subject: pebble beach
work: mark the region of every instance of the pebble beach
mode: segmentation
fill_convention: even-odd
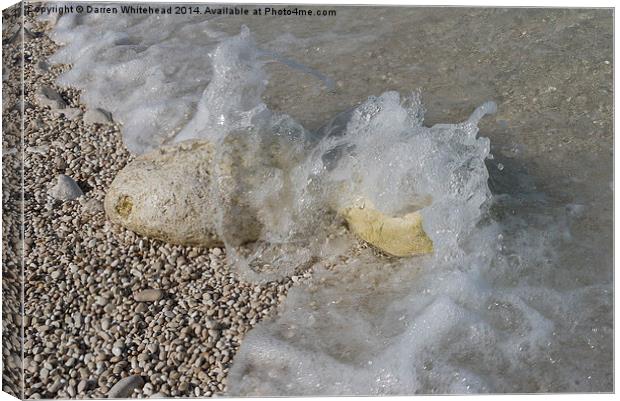
[[[26,398],[64,398],[209,396],[225,392],[227,371],[246,332],[262,319],[272,314],[291,285],[303,278],[298,276],[260,285],[242,283],[227,267],[223,248],[204,249],[175,246],[141,237],[108,222],[103,211],[105,191],[114,177],[132,158],[124,148],[118,126],[113,123],[89,118],[76,90],[56,86],[57,74],[70,66],[49,66],[44,60],[58,48],[47,36],[45,23],[28,18],[25,29],[25,176],[25,254],[24,357]],[[59,175],[66,175],[76,182],[83,195],[65,202],[51,197]],[[18,40],[7,43],[13,32],[2,31],[5,54],[22,44]],[[66,102],[65,113],[53,112],[50,98]],[[8,114],[18,123],[18,110],[7,110]],[[12,69],[10,79],[18,79],[19,69]],[[17,144],[4,143],[5,150]]]

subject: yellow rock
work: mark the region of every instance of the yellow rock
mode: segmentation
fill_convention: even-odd
[[[417,211],[406,214],[401,217],[394,217],[386,215],[376,209],[371,202],[365,200],[354,206],[345,208],[340,212],[347,222],[349,229],[362,239],[379,249],[394,256],[403,257],[430,253],[434,250],[432,241],[423,230],[421,214]]]

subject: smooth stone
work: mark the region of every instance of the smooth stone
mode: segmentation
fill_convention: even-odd
[[[111,113],[103,109],[97,108],[93,109],[89,109],[84,113],[83,120],[86,123],[93,124],[97,123],[98,124],[109,124],[113,122]]]
[[[400,217],[388,216],[377,210],[371,202],[366,200],[362,200],[357,204],[340,211],[351,231],[365,241],[390,255],[402,257],[431,253],[433,249],[432,241],[423,230],[421,214],[416,211]]]
[[[144,380],[141,376],[137,375],[134,375],[123,378],[115,384],[110,389],[107,393],[107,398],[128,398],[132,394],[135,389],[140,389],[145,385]]]
[[[60,94],[55,90],[48,86],[41,86],[35,93],[35,100],[39,105],[44,107],[49,106],[53,110],[57,110],[66,108],[67,104]]]
[[[52,279],[58,279],[62,277],[63,276],[63,272],[59,270],[54,270],[50,275]]]
[[[52,384],[47,387],[47,390],[51,393],[55,394],[59,389],[62,382],[60,377],[57,377]]]
[[[112,347],[112,354],[115,356],[121,356],[125,348],[125,343],[121,340],[119,340],[115,342]]]
[[[164,147],[138,157],[118,173],[107,192],[104,205],[107,216],[111,221],[139,234],[169,243],[188,246],[211,247],[222,246],[223,242],[216,232],[216,221],[226,221],[230,241],[240,244],[257,240],[260,234],[260,223],[243,198],[245,192],[239,186],[239,179],[235,175],[235,167],[239,162],[227,153],[220,156],[218,181],[213,180],[215,147],[208,141],[191,140]]]
[[[84,379],[80,381],[77,387],[77,389],[78,393],[82,393],[85,391],[86,391],[93,387],[94,381]]]
[[[139,292],[134,295],[134,299],[138,302],[152,302],[160,300],[163,296],[163,292],[161,290],[155,289],[147,289]]]
[[[73,385],[69,385],[67,388],[67,392],[70,397],[75,397],[77,393],[76,392],[75,387]]]
[[[70,177],[61,173],[57,178],[57,183],[48,192],[49,195],[56,199],[64,201],[72,200],[77,198],[83,195],[82,191],[75,181]]]

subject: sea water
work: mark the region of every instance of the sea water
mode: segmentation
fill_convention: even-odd
[[[265,66],[275,61],[300,70],[323,92],[334,85],[327,75],[277,54],[258,44],[247,27],[232,35],[214,29],[211,19],[137,16],[67,15],[59,20],[52,37],[63,45],[51,61],[72,64],[72,69],[60,76],[59,83],[81,88],[86,106],[106,108],[121,125],[126,146],[134,153],[143,153],[166,143],[198,138],[215,142],[222,155],[238,152],[235,191],[243,192],[265,228],[259,242],[243,247],[226,231],[230,221],[220,219],[218,233],[225,240],[230,261],[247,280],[275,280],[302,270],[313,270],[313,280],[291,289],[277,316],[259,323],[245,338],[230,370],[228,385],[231,395],[317,395],[573,391],[598,389],[610,379],[599,363],[601,353],[612,352],[608,340],[611,326],[600,318],[611,311],[611,286],[596,283],[577,285],[563,252],[573,243],[571,217],[580,210],[547,205],[533,189],[514,196],[494,195],[489,188],[490,141],[477,133],[479,120],[496,109],[493,102],[483,103],[464,121],[426,126],[420,94],[386,90],[325,122],[321,129],[309,130],[289,115],[272,111],[262,99],[270,79]],[[434,246],[433,254],[412,258],[389,258],[369,248],[356,248],[356,240],[342,228],[338,210],[366,198],[385,214],[398,215],[418,209]],[[217,189],[230,192],[229,185]]]

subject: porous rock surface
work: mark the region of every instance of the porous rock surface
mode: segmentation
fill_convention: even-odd
[[[224,157],[218,160],[220,174],[214,174],[214,147],[211,142],[199,140],[190,140],[162,147],[154,151],[140,156],[120,171],[112,183],[106,196],[104,206],[107,216],[113,221],[139,234],[174,244],[191,246],[212,247],[221,246],[223,242],[216,230],[218,221],[229,221],[232,229],[226,230],[236,242],[242,243],[256,240],[260,231],[257,221],[236,195],[242,192],[233,188],[237,184],[231,178],[232,160],[228,160]]]

